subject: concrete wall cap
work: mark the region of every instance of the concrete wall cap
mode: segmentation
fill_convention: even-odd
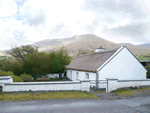
[[[2,76],[1,78],[0,76],[0,80],[9,79],[13,77],[11,76]]]
[[[119,80],[116,78],[105,78],[108,80]]]
[[[39,85],[52,84],[80,84],[82,82],[78,81],[70,81],[66,82],[20,82],[16,83],[18,82],[14,83],[5,83],[5,85]]]

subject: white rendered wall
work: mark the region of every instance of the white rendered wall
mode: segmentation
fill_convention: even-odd
[[[59,78],[59,74],[57,73],[55,74],[46,74],[46,76],[42,76],[42,78],[45,78],[47,76],[49,78],[55,78],[55,77]],[[64,75],[64,73],[62,73],[62,78]]]
[[[12,83],[13,81],[12,76],[4,76],[0,77],[0,83]]]
[[[150,84],[150,80],[146,79],[148,80],[116,80],[118,79],[114,80],[109,79],[108,82],[108,92],[110,92],[114,90],[116,90],[120,88],[132,87],[139,86],[149,86]]]
[[[9,92],[24,91],[31,91],[29,90],[34,91],[54,91],[59,90],[57,91],[62,90],[79,90],[84,91],[84,90],[89,92],[90,90],[90,81],[69,81],[65,82],[27,82],[23,83],[25,82],[19,83],[21,82],[16,83],[4,84],[3,89],[2,91],[5,92]]]
[[[71,70],[67,70],[67,77],[70,78],[70,71],[72,71],[72,80],[75,81],[76,81],[76,73],[77,71],[79,75],[79,79],[82,80],[86,80],[85,77],[86,73],[89,73],[89,80],[96,80],[96,73],[88,72],[81,71]]]
[[[125,48],[120,52],[108,63],[99,71],[99,80],[106,80],[106,78],[112,78],[110,77],[117,78],[119,80],[135,80],[146,79],[146,74],[147,70],[137,61],[137,59]]]
[[[117,88],[129,87],[133,86],[131,87],[137,86],[141,86],[150,85],[150,80],[143,80],[131,81],[129,80],[130,81],[126,80],[122,81],[124,80],[119,80],[117,83]]]

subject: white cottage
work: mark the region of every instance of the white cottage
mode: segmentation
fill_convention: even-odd
[[[143,66],[138,60],[126,46],[122,46],[121,48],[113,50],[106,51],[104,50],[100,51],[96,50],[94,53],[81,55],[79,56],[75,59],[66,67],[67,69],[67,77],[74,81],[78,79],[82,80],[86,79],[93,80],[106,80],[106,78],[116,78],[119,80],[137,80],[146,79],[146,75],[147,71]],[[104,48],[99,48],[99,50],[103,49]]]

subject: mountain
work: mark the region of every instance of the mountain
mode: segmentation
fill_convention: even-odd
[[[72,56],[76,56],[78,53],[80,49],[85,50],[93,51],[100,46],[103,46],[106,50],[119,48],[124,45],[128,47],[134,55],[146,55],[150,53],[150,49],[148,48],[141,47],[129,44],[118,44],[104,39],[93,34],[85,34],[81,35],[76,35],[72,37],[70,37],[59,39],[50,39],[44,40],[31,44],[33,46],[39,46],[39,51],[49,52],[53,50],[60,49],[58,48],[64,47],[68,50],[70,55]]]
[[[119,44],[128,45],[132,45],[134,44],[128,43],[121,43]]]
[[[80,49],[85,50],[93,51],[100,46],[103,46],[106,50],[119,48],[120,47],[124,45],[128,47],[131,51],[132,53],[133,51],[133,54],[137,55],[148,54],[150,53],[150,49],[136,46],[129,44],[125,45],[127,44],[118,44],[104,39],[97,36],[93,34],[85,34],[81,35],[76,35],[72,37],[68,38],[58,39],[50,39],[37,42],[31,45],[33,45],[40,46],[39,51],[43,51],[48,52],[52,51],[52,49],[57,49],[61,47],[65,47],[69,52],[71,56],[73,56],[77,54],[78,54],[78,53]]]
[[[150,48],[150,43],[145,44],[135,45],[138,46],[148,48]]]

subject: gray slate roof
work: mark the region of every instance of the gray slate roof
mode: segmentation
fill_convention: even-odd
[[[81,71],[96,72],[98,68],[110,58],[118,49],[114,49],[116,50],[111,50],[107,51],[94,53],[88,54],[84,54],[79,56],[72,61],[66,68],[69,69]]]

